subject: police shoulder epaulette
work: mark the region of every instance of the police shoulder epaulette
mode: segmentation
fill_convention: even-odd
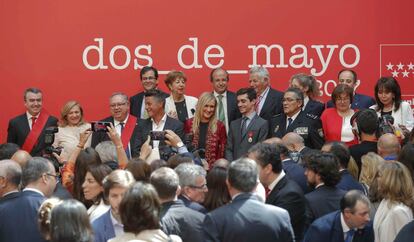
[[[319,118],[319,116],[309,113],[307,113],[306,116],[307,117],[315,120]]]
[[[281,113],[279,113],[272,116],[274,118],[281,116]]]

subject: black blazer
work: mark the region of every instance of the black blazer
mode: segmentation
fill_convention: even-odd
[[[135,152],[133,153],[139,155],[140,150],[142,145],[147,139],[149,134],[152,129],[152,122],[151,118],[147,118],[149,119],[140,119],[138,122],[137,129],[137,133],[139,133],[135,136],[134,145],[133,147],[131,144],[132,150]],[[183,123],[176,119],[172,118],[167,115],[166,123],[165,123],[163,131],[164,130],[171,130],[177,134],[181,139],[184,143],[184,138]],[[164,145],[165,145],[165,141],[161,141],[160,143],[160,147]]]
[[[302,190],[304,194],[305,194],[311,191],[311,190],[307,183],[307,179],[305,175],[305,170],[302,165],[300,165],[291,159],[287,160],[282,161],[282,166],[288,178],[289,178],[297,183]]]
[[[237,103],[237,97],[235,93],[230,91],[227,91],[226,97],[227,99],[227,107],[228,127],[230,127],[231,122],[241,117],[242,116],[238,108]]]
[[[29,123],[27,117],[26,113],[18,116],[10,120],[8,126],[8,130],[7,143],[14,143],[22,147],[30,131]],[[41,156],[43,151],[46,147],[44,142],[45,140],[45,128],[55,126],[57,126],[57,118],[54,117],[50,115],[39,137],[37,142],[30,153],[33,156]]]
[[[315,115],[319,117],[321,116],[325,108],[325,105],[322,103],[321,102],[309,99],[308,103],[307,104],[303,109],[303,110],[305,113],[309,113]]]
[[[260,111],[260,114],[258,114],[260,117],[268,121],[270,121],[273,116],[279,114],[283,112],[282,101],[283,97],[283,93],[274,89],[270,88],[264,103]]]
[[[91,143],[91,147],[95,148],[99,143],[105,141],[109,141],[110,139],[106,132],[93,132],[92,137]],[[135,141],[136,143],[136,138],[138,135],[138,124],[139,122],[137,118],[137,122],[134,129],[130,139],[130,147],[131,155],[132,157],[139,156],[139,153],[134,153],[134,149],[132,149],[136,146]],[[114,124],[114,119],[111,115],[111,117],[108,117],[100,121],[106,122],[110,122]]]
[[[296,241],[301,241],[303,237],[304,233],[305,223],[305,198],[302,189],[294,181],[289,179],[286,176],[282,178],[272,190],[266,199],[266,204],[271,204],[283,208],[287,210],[290,216],[291,222],[294,232]]]
[[[142,103],[145,96],[145,92],[140,92],[130,98],[130,114],[131,114],[139,118],[141,117],[141,113]],[[166,98],[170,95],[164,92],[160,90],[164,97],[165,98]]]
[[[395,242],[409,242],[413,241],[414,235],[414,220],[404,226],[397,235],[394,241]]]

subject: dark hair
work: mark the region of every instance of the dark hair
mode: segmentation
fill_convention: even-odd
[[[285,157],[289,157],[289,150],[285,144],[280,143],[278,144],[274,144],[276,148],[280,154],[280,155]],[[282,160],[282,157],[281,158]]]
[[[252,101],[254,99],[256,99],[257,95],[257,94],[254,88],[242,88],[237,91],[236,96],[240,96],[246,94],[247,94],[249,100]]]
[[[151,174],[151,169],[150,165],[143,160],[138,158],[133,158],[127,165],[125,169],[130,171],[133,175],[136,181],[143,181],[148,182]]]
[[[165,160],[159,159],[155,160],[153,160],[150,165],[151,169],[151,173],[152,172],[162,167],[168,167],[168,163]]]
[[[381,77],[377,82],[375,86],[375,97],[377,105],[377,111],[381,111],[384,107],[384,104],[382,104],[378,96],[378,92],[383,89],[388,92],[392,92],[394,95],[394,100],[395,111],[399,109],[400,106],[402,101],[401,98],[401,90],[400,86],[398,82],[395,78],[391,77]]]
[[[294,93],[296,97],[296,99],[301,101],[302,103],[301,107],[302,105],[303,107],[304,101],[304,96],[300,89],[299,88],[291,87],[287,89],[284,94],[288,93],[289,92]]]
[[[228,181],[231,186],[239,191],[244,192],[252,192],[254,188],[255,188],[257,184],[258,174],[258,169],[255,161],[248,158],[241,158],[232,162],[229,167],[228,172]]]
[[[144,96],[147,97],[153,97],[158,103],[162,103],[164,108],[165,106],[165,98],[163,94],[160,90],[156,89],[151,89],[153,90],[147,90],[149,91],[145,92]]]
[[[353,82],[355,83],[357,80],[357,74],[354,70],[350,69],[343,69],[339,71],[337,78],[339,79],[340,75],[344,72],[346,71],[350,72],[353,76]]]
[[[350,99],[350,103],[352,103],[353,102],[354,92],[353,88],[345,84],[338,84],[334,89],[331,96],[331,99],[334,105],[336,105],[336,100],[341,97],[339,96],[342,94],[346,94]]]
[[[183,163],[193,163],[192,159],[188,157],[184,156],[183,156],[180,154],[175,154],[168,159],[167,163],[170,168],[174,169],[179,165]]]
[[[406,144],[405,144],[400,152],[398,157],[398,161],[399,161],[407,167],[414,181],[414,144],[413,144],[409,142]]]
[[[32,87],[28,88],[24,91],[24,101],[26,101],[26,97],[27,93],[28,93],[30,92],[35,94],[42,93],[42,91],[40,89]]]
[[[209,172],[206,177],[208,191],[206,194],[204,202],[204,207],[209,211],[211,211],[226,204],[232,200],[230,196],[226,185],[227,169],[219,166],[214,166]]]
[[[213,76],[215,72],[221,70],[225,72],[226,73],[227,81],[229,81],[230,77],[229,79],[229,75],[228,73],[225,69],[221,68],[214,68],[216,69],[212,69],[210,73],[210,82],[214,81],[213,80]]]
[[[137,234],[144,230],[153,229],[160,229],[159,219],[160,207],[161,207],[157,192],[154,187],[150,184],[143,183],[141,182],[137,182],[128,190],[121,201],[119,209],[121,220],[124,226],[124,231],[133,233]]]
[[[346,169],[347,167],[351,157],[350,152],[346,145],[344,143],[340,142],[334,142],[330,143],[331,146],[329,152],[336,156],[338,159],[339,163],[341,166],[341,167]]]
[[[84,196],[82,186],[85,180],[85,176],[89,165],[98,164],[102,164],[102,162],[98,154],[93,148],[89,147],[81,151],[76,159],[74,172],[73,185],[73,198],[74,198],[80,201],[87,207],[88,207],[93,204],[92,203],[91,201],[87,201]]]
[[[51,210],[50,230],[51,242],[93,242],[93,233],[89,219],[85,206],[80,202],[74,199],[65,200],[53,207],[52,212]]]
[[[370,205],[370,201],[369,200],[361,191],[357,190],[351,190],[346,193],[340,201],[340,206],[341,212],[345,212],[344,211],[346,208],[351,209],[352,214],[354,211],[355,213],[355,207],[358,201],[360,201],[364,203],[368,206]]]
[[[257,143],[248,150],[248,154],[253,153],[255,157],[257,162],[259,163],[261,167],[264,167],[271,163],[273,173],[280,173],[282,170],[282,164],[279,151],[278,150],[275,145],[273,145],[265,143]]]
[[[112,172],[112,169],[108,166],[105,164],[94,164],[89,166],[88,165],[87,172],[89,172],[90,173],[99,185],[103,187],[103,182],[104,178]],[[103,192],[101,192],[94,200],[95,203],[99,203],[102,198],[106,203],[106,200],[103,194]]]
[[[37,181],[38,179],[42,177],[43,174],[51,172],[49,164],[53,165],[53,163],[49,160],[45,158],[39,157],[34,157],[28,161],[22,172],[22,179],[21,179],[23,187],[26,187],[27,185]]]
[[[305,165],[306,169],[309,169],[319,175],[322,181],[326,185],[331,187],[336,186],[339,182],[341,178],[339,171],[339,163],[337,157],[332,154],[328,153],[315,152],[306,157],[306,161]]]
[[[9,159],[14,155],[14,153],[18,151],[20,147],[16,144],[12,143],[3,143],[5,144],[0,144],[0,160]]]
[[[169,85],[171,85],[175,80],[179,78],[184,80],[185,83],[187,81],[187,77],[186,76],[183,72],[174,70],[173,70],[168,73],[164,82],[165,82],[166,86],[170,89]]]
[[[140,79],[142,80],[143,75],[148,72],[151,71],[155,72],[154,73],[155,79],[158,79],[158,71],[155,67],[151,66],[146,66],[142,68],[140,72]]]
[[[377,113],[374,110],[370,109],[366,109],[358,112],[358,116],[356,117],[356,121],[358,128],[358,132],[362,132],[371,135],[376,134],[379,125],[379,121]]]
[[[150,183],[154,186],[157,191],[158,194],[161,199],[170,199],[172,200],[176,195],[177,190],[179,186],[179,178],[177,174],[173,169],[166,167],[162,167],[152,173],[150,179]]]

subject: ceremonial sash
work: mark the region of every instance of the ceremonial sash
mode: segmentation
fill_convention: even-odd
[[[129,115],[128,120],[125,125],[124,129],[122,130],[121,139],[123,146],[126,150],[128,147],[128,145],[132,135],[134,129],[136,125],[137,118],[135,116]]]
[[[37,142],[38,139],[42,131],[46,124],[49,117],[49,115],[44,109],[40,114],[35,123],[36,124],[32,124],[32,128],[25,140],[24,145],[23,143],[22,149],[30,153]]]

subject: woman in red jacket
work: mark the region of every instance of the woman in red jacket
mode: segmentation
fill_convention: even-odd
[[[192,137],[191,142],[192,149],[205,150],[205,159],[208,163],[210,169],[216,160],[224,157],[224,154],[226,142],[226,132],[224,124],[216,119],[216,100],[213,94],[205,91],[200,97],[196,106],[196,110],[193,118],[190,119],[185,122],[184,130],[187,137]]]
[[[350,120],[353,115],[357,110],[351,109],[351,105],[353,98],[354,93],[352,88],[344,84],[340,84],[334,89],[331,97],[335,107],[326,109],[323,113],[321,117],[322,125],[325,137],[325,142],[334,141],[338,141],[343,142],[350,146],[359,142],[352,131]]]

